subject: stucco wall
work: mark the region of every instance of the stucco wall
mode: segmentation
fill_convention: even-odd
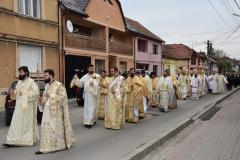
[[[90,21],[110,27],[121,31],[125,31],[125,27],[123,18],[121,12],[120,8],[117,1],[116,0],[112,0],[113,5],[111,5],[108,1],[98,0],[93,0],[95,1],[90,1],[90,2],[86,10],[86,12],[89,16],[87,19]]]

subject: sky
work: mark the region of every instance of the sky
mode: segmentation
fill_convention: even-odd
[[[229,57],[240,59],[240,17],[234,16],[231,14],[235,13],[240,15],[240,9],[235,2],[236,1],[240,6],[240,0],[120,0],[123,9],[124,15],[139,22],[155,34],[164,40],[166,44],[179,43],[185,44],[197,51],[206,51],[207,46],[206,41],[210,40],[213,44],[214,49],[223,49]]]

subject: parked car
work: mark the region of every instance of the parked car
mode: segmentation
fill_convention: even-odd
[[[146,75],[150,76],[150,71],[146,70],[145,71]],[[137,69],[135,70],[141,73],[141,72],[145,70],[143,69]]]
[[[9,95],[8,92],[6,97],[5,104],[5,122],[6,126],[9,126],[11,123],[12,118],[14,111],[16,103],[16,101],[11,99],[10,93]],[[16,89],[17,81],[14,81],[11,85],[11,89],[15,90]]]
[[[6,126],[9,126],[11,123],[12,118],[14,111],[16,103],[16,100],[12,100],[10,94],[7,93],[5,104],[5,122]],[[40,96],[44,95],[43,94],[43,92],[45,88],[45,82],[42,80],[39,81]],[[40,112],[38,106],[37,108],[37,120],[38,124],[40,124],[42,120],[42,112]],[[16,88],[16,86],[18,81],[14,81],[11,85],[11,87],[14,91]]]
[[[84,88],[75,87],[73,88],[75,91],[76,95],[76,99],[78,106],[84,106],[84,101],[83,96]]]

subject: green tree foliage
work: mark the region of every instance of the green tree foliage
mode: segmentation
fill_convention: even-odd
[[[222,50],[214,50],[214,55],[212,56],[216,59],[219,70],[219,72],[223,73],[232,71],[233,67],[231,59],[228,57],[227,57],[226,53]]]

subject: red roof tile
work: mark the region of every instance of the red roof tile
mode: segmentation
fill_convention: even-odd
[[[183,44],[166,44],[168,45],[164,45],[164,54],[166,58],[179,59],[190,59],[192,54],[193,52],[194,54],[194,50]]]
[[[128,30],[132,32],[141,36],[144,36],[148,38],[152,39],[156,41],[164,42],[163,40],[149,30],[137,21],[130,19],[125,17],[125,19]]]

